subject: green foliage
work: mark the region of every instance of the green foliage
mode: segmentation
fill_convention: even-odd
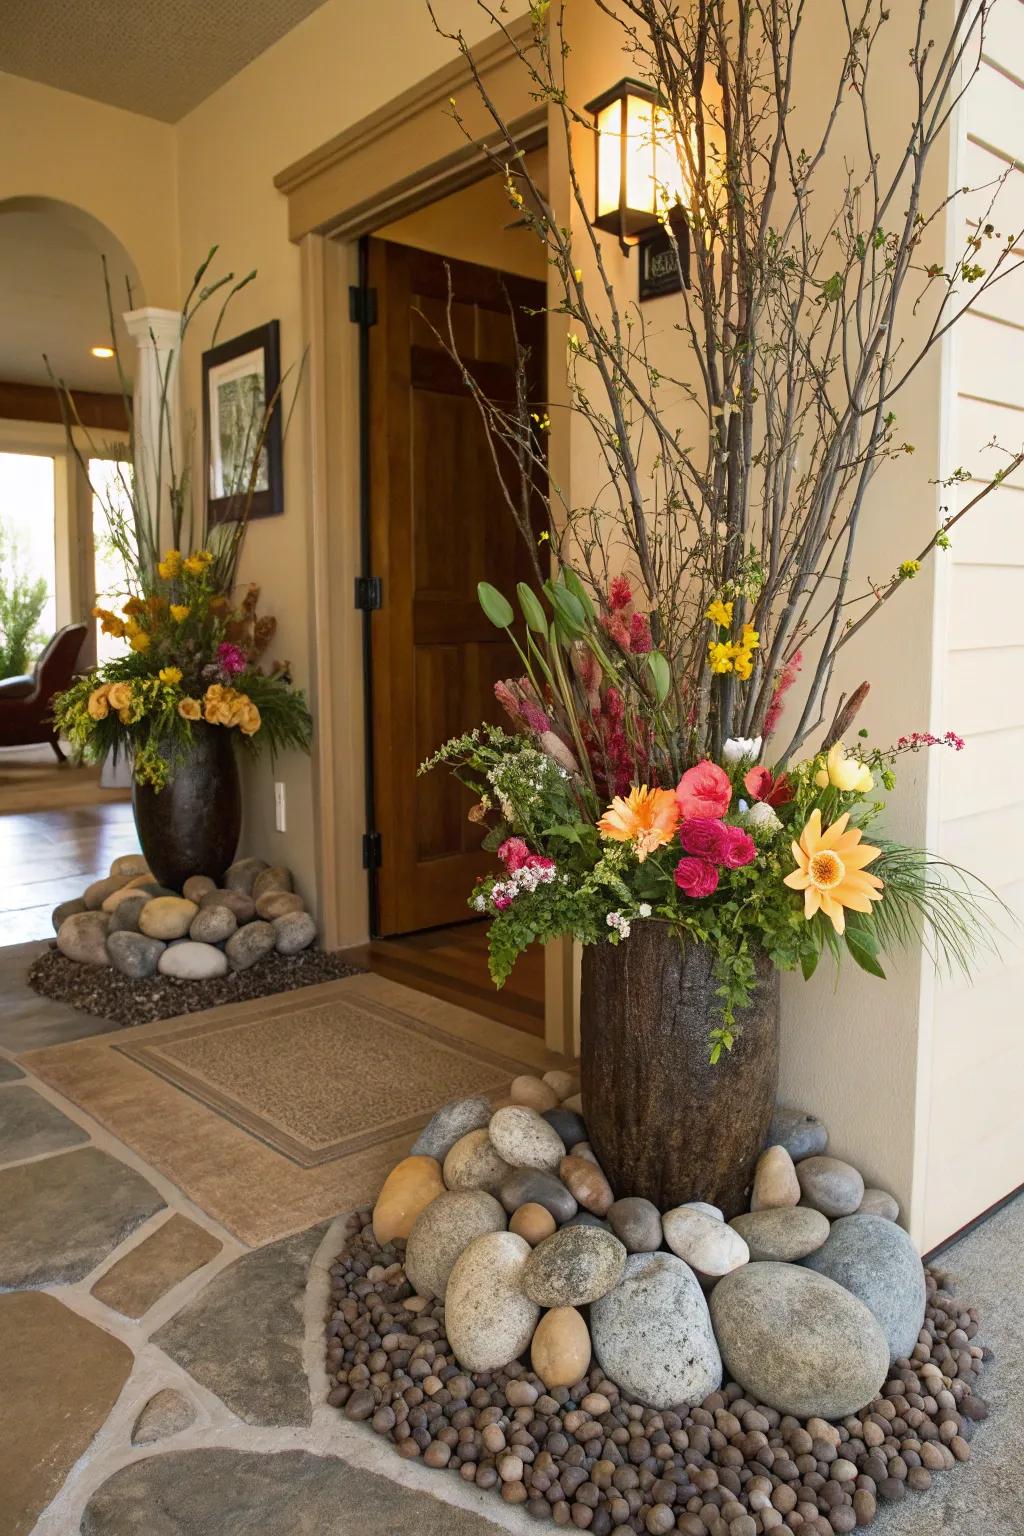
[[[39,620],[48,596],[47,583],[41,578],[33,580],[24,570],[19,559],[16,545],[0,522],[0,679],[23,675],[28,671],[31,661],[46,638],[38,628]]]

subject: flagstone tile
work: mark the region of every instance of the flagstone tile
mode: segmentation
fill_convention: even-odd
[[[0,1084],[16,1081],[23,1078],[25,1074],[17,1064],[4,1057],[0,1057]]]
[[[93,1286],[92,1294],[112,1308],[130,1318],[139,1318],[172,1287],[209,1262],[221,1251],[222,1244],[204,1229],[180,1214],[175,1214],[152,1234],[118,1260]]]
[[[0,1101],[0,1163],[58,1152],[88,1142],[88,1133],[27,1084],[13,1086],[6,1091]]]

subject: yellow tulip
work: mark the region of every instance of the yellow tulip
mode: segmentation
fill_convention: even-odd
[[[824,788],[830,785],[843,792],[869,793],[874,786],[874,779],[866,765],[846,756],[846,750],[843,742],[836,742],[828,753],[825,767],[815,774],[815,784]]]

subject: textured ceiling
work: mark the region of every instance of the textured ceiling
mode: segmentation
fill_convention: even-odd
[[[323,0],[0,0],[0,70],[169,122],[180,118],[316,9]]]

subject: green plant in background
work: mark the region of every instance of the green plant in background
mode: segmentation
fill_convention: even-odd
[[[33,579],[22,567],[17,544],[0,521],[0,680],[24,674],[46,638],[39,628],[39,620],[49,595],[47,584],[42,578]]]

